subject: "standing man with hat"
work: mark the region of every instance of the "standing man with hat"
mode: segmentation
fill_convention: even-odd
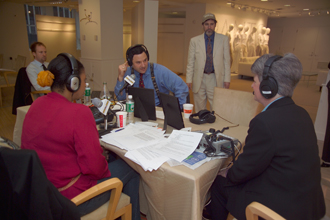
[[[188,61],[186,73],[186,81],[188,88],[193,90],[194,97],[195,113],[206,108],[207,99],[209,100],[212,110],[214,87],[220,87],[229,88],[230,82],[230,59],[229,40],[227,36],[221,34],[215,33],[215,29],[217,21],[214,14],[208,13],[203,16],[202,25],[204,33],[191,39],[188,54]]]
[[[48,60],[47,59],[47,53],[46,46],[41,42],[33,42],[30,47],[32,54],[34,57],[34,61],[33,61],[27,66],[26,71],[33,88],[30,89],[38,91],[43,90],[50,90],[50,87],[41,87],[37,82],[37,78],[40,71],[43,71],[47,69],[49,63],[44,61]]]

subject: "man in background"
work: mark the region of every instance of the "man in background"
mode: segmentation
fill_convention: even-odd
[[[48,60],[47,59],[47,53],[46,46],[41,42],[34,42],[30,47],[32,54],[34,57],[34,61],[33,61],[27,66],[26,71],[33,88],[30,88],[35,91],[46,90],[50,90],[50,87],[41,87],[37,82],[37,77],[40,71],[43,71],[47,69],[49,63],[44,61]]]
[[[214,87],[220,87],[229,88],[230,82],[230,59],[229,38],[226,36],[221,34],[215,33],[215,29],[217,21],[214,14],[208,13],[203,16],[202,25],[204,33],[191,39],[188,54],[188,61],[186,73],[186,82],[189,89],[192,89],[194,97],[194,101],[195,111],[198,112],[206,108],[207,98],[212,110]]]

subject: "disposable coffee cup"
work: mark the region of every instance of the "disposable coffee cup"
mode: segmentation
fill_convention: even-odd
[[[186,118],[190,118],[189,117],[192,113],[193,108],[193,104],[187,103],[185,104],[183,104],[184,117]]]
[[[127,112],[121,111],[117,112],[116,111],[117,121],[117,127],[120,128],[124,127],[126,126],[127,116]]]

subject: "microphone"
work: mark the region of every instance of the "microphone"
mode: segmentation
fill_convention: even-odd
[[[110,104],[111,104],[109,100],[105,99],[101,100],[99,98],[95,98],[93,99],[92,100],[92,104],[97,107],[100,112],[105,115],[107,115],[109,108],[110,108]]]
[[[135,82],[135,78],[136,78],[135,74],[131,74],[130,76],[128,75],[124,78],[125,82],[124,86],[120,89],[119,93],[120,93],[129,86],[132,86]]]

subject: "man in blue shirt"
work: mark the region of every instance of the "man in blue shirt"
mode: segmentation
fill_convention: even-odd
[[[154,89],[155,95],[155,105],[158,106],[160,105],[159,97],[157,95],[152,79],[151,70],[149,60],[149,56],[147,48],[143,44],[139,44],[128,48],[126,55],[127,61],[123,64],[118,66],[118,76],[117,83],[115,87],[115,93],[118,100],[126,100],[126,94],[125,90],[119,93],[119,92],[123,87],[125,83],[124,78],[128,75],[134,73],[136,77],[135,80],[134,87],[139,87],[151,89]],[[154,63],[153,66],[155,79],[159,92],[169,94],[171,91],[178,99],[180,104],[181,110],[184,103],[185,103],[189,92],[188,88],[185,82],[176,74],[167,68],[159,64]]]

